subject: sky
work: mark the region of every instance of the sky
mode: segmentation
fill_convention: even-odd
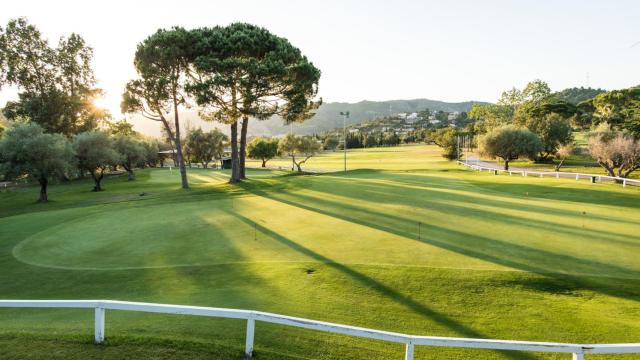
[[[4,2],[0,10],[0,26],[4,26],[10,18],[25,16],[55,45],[60,37],[76,31],[94,48],[94,67],[99,86],[107,92],[102,102],[118,119],[120,97],[125,83],[136,76],[133,60],[136,45],[158,29],[178,25],[187,28],[228,24],[234,22],[247,22],[263,26],[297,46],[322,72],[318,93],[325,102],[427,98],[446,101],[496,101],[502,91],[512,87],[523,87],[530,79],[546,80],[554,91],[577,86],[588,86],[608,89],[623,88],[640,84],[640,1],[592,0],[532,0],[364,1],[223,1],[165,0],[51,1],[23,0]],[[16,95],[16,89],[4,88],[0,90],[0,106]]]

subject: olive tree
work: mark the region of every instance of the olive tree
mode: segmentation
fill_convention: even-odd
[[[268,139],[261,137],[259,137],[252,140],[248,145],[247,149],[248,157],[252,159],[261,160],[262,162],[262,167],[266,167],[267,161],[277,156],[278,154],[278,147],[279,143],[277,139]]]
[[[160,145],[158,140],[154,139],[147,139],[142,142],[142,144],[145,153],[144,158],[144,162],[143,166],[155,167],[160,160],[160,156],[159,152]]]
[[[48,185],[53,179],[64,177],[73,166],[74,159],[73,150],[67,138],[62,135],[44,133],[43,128],[34,123],[20,123],[6,130],[0,139],[0,172],[8,178],[27,176],[36,180],[40,185],[40,191],[39,202],[48,202]]]
[[[340,142],[340,141],[337,137],[332,135],[328,135],[325,139],[323,145],[324,149],[334,151],[336,150]]]
[[[600,133],[593,136],[589,139],[589,153],[607,172],[611,176],[616,176],[626,178],[634,171],[640,168],[640,141],[630,136],[625,135],[622,133]]]
[[[120,163],[120,156],[114,148],[112,140],[107,133],[100,131],[91,131],[77,134],[73,140],[73,147],[75,151],[79,167],[84,171],[88,171],[91,175],[95,183],[93,191],[102,191],[101,182],[107,169]]]
[[[289,134],[279,142],[279,150],[282,154],[286,154],[292,158],[292,162],[296,167],[298,172],[302,172],[301,165],[305,163],[309,159],[318,153],[319,153],[322,148],[321,144],[313,138],[309,137],[296,136],[292,134]]]
[[[209,163],[214,159],[220,158],[224,148],[224,143],[228,137],[217,129],[214,129],[208,132],[205,132],[199,128],[189,132],[186,138],[185,145],[190,156],[197,162],[201,163],[205,169],[207,168]]]
[[[458,156],[458,145],[457,141],[458,131],[454,128],[449,127],[445,128],[436,130],[432,137],[433,142],[437,145],[443,149],[442,156],[450,160],[456,160]]]
[[[511,125],[506,125],[492,130],[480,138],[479,145],[481,154],[494,158],[501,158],[504,162],[504,169],[508,170],[510,161],[523,157],[534,159],[538,152],[542,150],[542,145],[537,135],[525,128],[521,128]]]
[[[129,136],[120,134],[113,137],[112,141],[114,150],[118,153],[118,165],[122,166],[128,174],[128,180],[130,181],[135,180],[134,168],[145,163],[146,151],[142,141],[132,136]]]

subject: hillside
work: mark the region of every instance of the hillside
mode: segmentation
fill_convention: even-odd
[[[317,111],[314,117],[302,124],[296,124],[292,127],[294,132],[300,134],[313,134],[333,129],[342,126],[343,120],[339,114],[342,110],[350,112],[350,117],[347,121],[347,125],[360,123],[377,117],[406,112],[416,112],[428,108],[435,111],[439,110],[449,112],[460,111],[469,111],[473,104],[481,102],[470,101],[454,103],[425,99],[414,99],[412,100],[366,101],[355,103],[336,102],[323,104]],[[280,117],[274,117],[268,120],[252,122],[249,128],[249,135],[256,135],[275,136],[285,134],[290,131],[290,127],[284,125]],[[228,134],[228,126],[217,123],[208,123],[201,120],[195,111],[182,112],[184,127],[201,127],[205,129],[218,128]],[[141,118],[135,118],[130,121],[135,124],[136,129],[148,135],[160,136],[160,124]]]
[[[341,111],[346,111],[350,112],[350,117],[347,121],[347,125],[360,123],[377,117],[386,116],[391,114],[416,112],[429,108],[430,110],[451,112],[458,111],[469,111],[475,102],[471,101],[457,103],[453,103],[424,99],[414,99],[412,100],[370,101],[363,101],[356,103],[342,103],[338,102],[325,104],[320,107],[313,118],[302,124],[296,126],[296,132],[301,133],[308,134],[330,130],[337,127],[341,127],[343,123],[343,118],[339,115]],[[276,134],[280,134],[284,133],[289,129],[281,125],[280,119],[271,119],[265,122],[265,126],[270,130]]]
[[[606,92],[606,90],[602,89],[587,88],[581,87],[579,88],[575,87],[573,88],[568,88],[561,91],[557,92],[553,95],[560,100],[563,100],[573,104],[577,104],[583,101],[591,99],[596,96],[602,93]]]

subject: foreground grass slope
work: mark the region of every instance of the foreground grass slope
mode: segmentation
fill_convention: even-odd
[[[0,298],[100,298],[253,309],[414,334],[576,342],[637,342],[640,337],[640,260],[640,190],[565,180],[496,176],[467,171],[440,158],[437,149],[426,145],[350,152],[350,172],[296,177],[280,171],[256,170],[249,173],[250,181],[236,187],[225,184],[227,174],[209,170],[191,170],[192,190],[180,191],[178,173],[160,169],[140,171],[136,183],[117,178],[107,180],[105,193],[90,193],[90,183],[81,181],[52,188],[53,204],[33,204],[35,189],[23,188],[0,193]],[[0,358],[132,358],[241,358],[245,326],[241,321],[119,312],[107,312],[107,344],[99,347],[91,346],[92,312],[75,310],[1,309],[0,314]],[[258,323],[255,346],[259,359],[401,359],[402,346]],[[563,359],[567,356],[542,354],[418,348],[417,359]],[[313,168],[341,168],[341,153],[327,153],[308,163]],[[635,359],[634,354],[608,358]]]

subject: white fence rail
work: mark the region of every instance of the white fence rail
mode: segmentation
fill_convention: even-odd
[[[525,170],[506,170],[495,167],[491,167],[483,166],[465,161],[457,160],[458,163],[474,170],[481,171],[485,170],[496,173],[508,173],[509,175],[518,174],[525,176],[530,176],[532,175],[541,177],[569,178],[577,180],[583,179],[587,179],[593,182],[601,182],[605,181],[621,183],[624,188],[628,185],[640,186],[640,180],[602,175],[582,173],[560,172],[549,172]]]
[[[0,308],[81,308],[94,309],[94,338],[96,344],[103,343],[105,338],[105,310],[117,310],[158,313],[202,316],[222,318],[241,319],[247,321],[246,331],[245,356],[249,360],[253,354],[255,327],[255,322],[259,321],[339,334],[405,344],[405,360],[413,360],[415,346],[423,346],[522,351],[561,353],[571,354],[574,360],[584,359],[584,354],[611,354],[640,353],[640,343],[630,344],[580,344],[537,342],[496,340],[445,337],[417,336],[338,324],[293,317],[258,311],[148,303],[104,300],[0,300]]]

